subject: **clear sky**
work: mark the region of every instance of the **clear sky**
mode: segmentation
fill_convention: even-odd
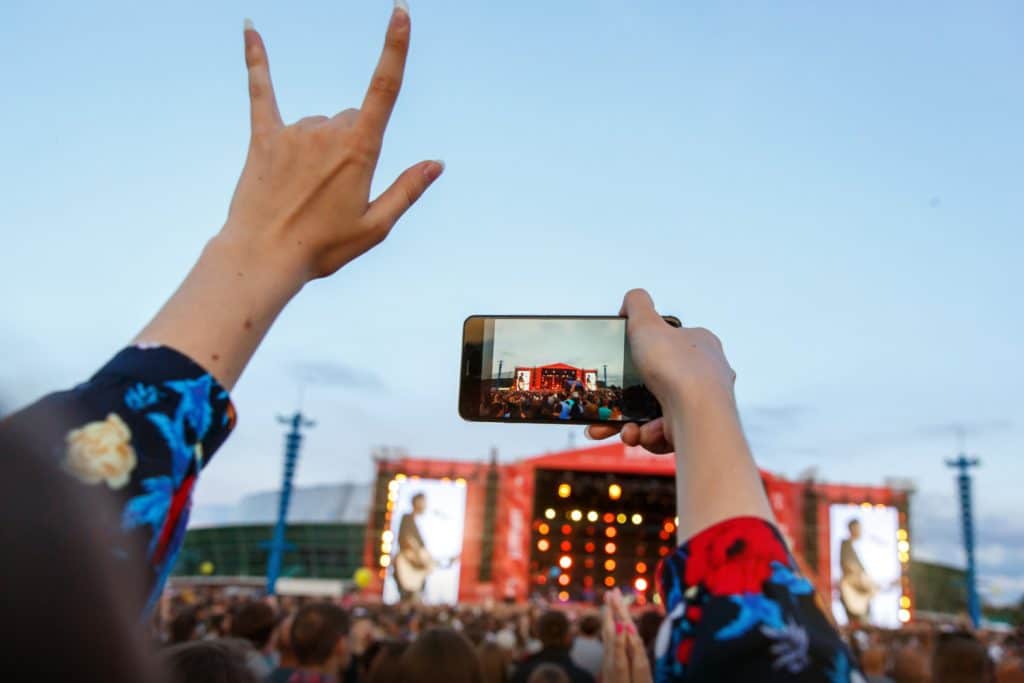
[[[412,0],[413,38],[407,81],[386,140],[378,186],[420,158],[444,158],[449,169],[381,247],[329,280],[311,284],[280,318],[234,393],[241,419],[234,438],[215,458],[196,491],[199,509],[279,484],[282,436],[274,416],[295,409],[304,382],[303,408],[319,423],[309,434],[298,472],[299,483],[370,479],[370,449],[384,443],[438,458],[483,458],[493,444],[506,460],[568,445],[568,428],[465,424],[455,414],[461,320],[473,313],[613,314],[628,287],[647,286],[664,312],[718,332],[736,369],[744,419],[761,464],[789,476],[814,466],[825,479],[879,483],[888,475],[915,479],[915,553],[958,562],[952,474],[942,464],[957,448],[950,424],[968,425],[967,447],[984,459],[976,483],[983,584],[997,600],[1024,592],[1024,522],[1018,513],[1024,470],[1023,268],[1024,122],[1024,6],[1017,2],[840,5],[833,3],[477,2]],[[248,15],[265,34],[283,116],[290,120],[358,105],[379,49],[390,0],[312,2],[14,2],[0,4],[0,60],[4,65],[0,168],[0,401],[11,407],[82,379],[133,336],[176,285],[222,220],[244,157],[248,130],[241,24]]]
[[[568,364],[580,368],[597,370],[599,379],[603,381],[606,368],[609,383],[621,386],[624,360],[625,326],[622,320],[528,320],[500,318],[494,321],[494,343],[491,376],[497,377],[499,362],[503,362],[502,374],[510,378],[516,366],[532,367],[560,363]]]

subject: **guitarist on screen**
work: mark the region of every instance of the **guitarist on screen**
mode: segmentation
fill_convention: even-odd
[[[401,602],[419,602],[427,577],[436,565],[427,548],[415,519],[426,511],[426,497],[421,491],[412,497],[412,511],[402,516],[398,533],[398,546],[399,550],[395,565],[395,578],[399,589]]]
[[[849,537],[842,541],[840,549],[840,562],[841,576],[839,584],[841,602],[851,624],[859,625],[868,621],[871,599],[878,593],[879,587],[866,571],[854,547],[853,543],[861,538],[862,533],[860,520],[854,519],[848,523]]]

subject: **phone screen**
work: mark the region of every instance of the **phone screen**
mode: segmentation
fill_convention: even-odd
[[[459,407],[463,418],[474,421],[557,423],[647,422],[661,415],[660,406],[644,385],[632,362],[626,331],[627,320],[621,317],[503,316],[472,316],[465,321]],[[669,323],[678,326],[676,318],[665,318]]]

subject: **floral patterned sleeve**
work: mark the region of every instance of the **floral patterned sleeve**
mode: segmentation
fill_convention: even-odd
[[[4,420],[2,428],[28,434],[40,451],[50,453],[66,471],[86,485],[104,487],[111,491],[121,512],[120,529],[111,530],[112,553],[145,564],[150,588],[147,611],[154,605],[169,574],[182,543],[190,509],[193,488],[199,473],[234,427],[235,413],[227,392],[206,371],[183,354],[166,347],[129,347],[120,352],[88,381],[68,391],[52,394]]]
[[[696,534],[658,566],[657,583],[667,614],[655,643],[656,683],[696,681],[824,681],[835,683],[857,683],[864,681],[843,641],[824,614],[824,606],[808,580],[803,577],[776,527],[761,519],[745,517],[727,520]]]

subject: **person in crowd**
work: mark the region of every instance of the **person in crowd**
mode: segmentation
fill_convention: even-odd
[[[995,683],[995,672],[993,664],[984,645],[973,635],[967,632],[942,633],[937,640],[932,662],[932,671],[933,683]]]
[[[537,634],[542,646],[541,650],[523,660],[517,668],[512,683],[526,683],[534,670],[545,664],[551,664],[563,669],[572,683],[594,683],[594,676],[575,664],[570,656],[570,647],[572,643],[570,623],[564,612],[557,610],[549,610],[540,617],[536,625]]]
[[[602,626],[604,657],[601,679],[603,683],[610,681],[618,683],[653,683],[652,671],[642,640],[618,588],[605,593]]]
[[[394,683],[399,680],[401,658],[408,647],[408,643],[403,640],[386,640],[375,642],[368,650],[365,657],[365,678],[359,677],[360,683],[364,680],[368,683]]]
[[[199,624],[197,613],[195,608],[190,607],[184,609],[177,614],[171,622],[169,630],[169,644],[176,644],[190,641],[196,637]]]
[[[900,646],[894,651],[892,665],[890,673],[894,683],[931,683],[930,664],[921,647],[907,646]]]
[[[477,649],[480,664],[483,683],[509,683],[510,658],[508,650],[504,648],[495,640],[485,640]]]
[[[663,620],[662,614],[658,610],[648,609],[640,614],[637,624],[638,633],[644,645],[651,669],[653,670],[655,665],[654,651],[656,638]]]
[[[876,645],[869,648],[863,652],[860,658],[862,670],[866,677],[867,683],[893,683],[892,679],[886,676],[886,672],[887,654],[884,648]]]
[[[169,683],[261,683],[263,679],[254,673],[247,662],[247,650],[243,641],[236,639],[218,639],[216,640],[198,640],[176,644],[162,651],[160,659]]]
[[[579,620],[577,632],[570,651],[570,656],[573,662],[596,678],[601,670],[604,654],[601,638],[601,621],[596,615],[586,614]]]
[[[298,612],[291,627],[291,643],[298,665],[294,668],[280,666],[269,677],[269,683],[337,683],[348,666],[350,654],[348,648],[349,619],[347,613],[341,608],[329,602],[317,602],[305,605]]]
[[[526,682],[527,683],[571,683],[571,679],[563,668],[557,665],[549,663],[545,663],[533,670]]]
[[[292,638],[291,634],[294,618],[292,613],[288,613],[278,624],[272,637],[270,647],[271,651],[276,654],[276,665],[273,669],[294,670],[299,666],[292,644]]]
[[[246,653],[246,659],[249,666],[261,680],[270,675],[276,664],[272,657],[268,646],[277,625],[277,616],[273,608],[261,601],[247,601],[237,608],[230,621],[230,633],[232,637],[247,642],[250,646]]]
[[[413,641],[401,656],[398,666],[398,676],[394,681],[402,683],[483,683],[483,676],[479,659],[470,642],[452,628],[434,627],[425,631]]]

